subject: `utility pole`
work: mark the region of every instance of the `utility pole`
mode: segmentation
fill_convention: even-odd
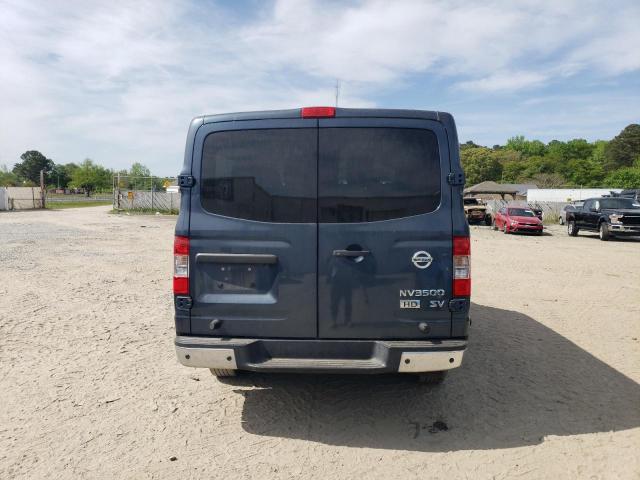
[[[45,209],[45,194],[44,175],[44,170],[40,170],[40,178],[41,198],[41,208]]]
[[[119,212],[120,209],[120,200],[121,196],[120,185],[120,175],[119,171],[117,175],[116,196],[116,207]]]
[[[338,107],[339,100],[340,86],[340,80],[338,79],[336,79],[335,90],[335,107]]]

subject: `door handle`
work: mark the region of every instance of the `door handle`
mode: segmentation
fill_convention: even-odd
[[[369,250],[333,250],[333,256],[342,257],[361,257],[367,255],[371,253]]]

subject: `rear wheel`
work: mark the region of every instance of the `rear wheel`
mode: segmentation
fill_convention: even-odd
[[[219,369],[211,368],[210,370],[213,375],[217,377],[235,377],[236,375],[236,370],[230,369]]]
[[[438,371],[434,372],[427,372],[418,374],[418,381],[423,384],[430,385],[437,385],[443,383],[447,375],[447,371]]]
[[[495,218],[493,218],[492,223],[492,229],[494,230],[498,230],[498,227],[496,223]]]
[[[600,225],[599,230],[599,236],[600,240],[605,241],[609,240],[610,236],[610,232],[608,226],[606,222],[602,222]]]
[[[487,214],[485,217],[485,222],[484,222],[486,226],[491,226],[492,224],[492,218],[490,214]]]
[[[559,223],[560,225],[564,225],[565,223],[565,222],[562,216],[560,216],[559,219]]]
[[[577,236],[579,230],[577,226],[576,225],[574,220],[569,220],[567,224],[567,229],[568,235],[573,236]]]
[[[503,225],[503,232],[504,234],[508,234],[509,233],[508,228],[506,222]]]

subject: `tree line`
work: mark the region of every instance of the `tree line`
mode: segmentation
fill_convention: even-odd
[[[495,145],[491,148],[478,145],[471,141],[460,145],[460,154],[468,185],[472,185],[489,180],[506,183],[533,183],[542,188],[571,187],[640,188],[640,124],[630,124],[610,141],[599,140],[592,142],[582,139],[574,139],[566,142],[553,140],[546,144],[538,140],[529,140],[522,136],[511,137],[504,145]],[[129,170],[118,171],[106,168],[87,159],[80,163],[57,164],[38,151],[28,151],[20,156],[21,161],[10,170],[5,166],[0,166],[0,186],[39,185],[40,170],[44,170],[48,188],[78,188],[89,194],[95,191],[110,191],[113,186],[113,177],[121,173],[120,189],[150,188],[161,189],[165,179],[157,178],[140,181],[140,177],[151,177],[150,169],[140,163],[134,163]]]
[[[505,183],[532,183],[541,188],[576,187],[640,188],[640,124],[631,124],[624,128],[616,137],[609,141],[600,140],[592,142],[581,139],[574,139],[566,142],[553,140],[546,144],[538,140],[529,140],[522,136],[511,137],[504,146],[496,145],[490,148],[478,145],[470,141],[461,145],[461,160],[466,177],[467,185],[473,185],[487,180]]]
[[[10,170],[4,165],[0,166],[0,186],[40,186],[40,171],[43,170],[45,175],[45,183],[48,189],[76,189],[81,190],[88,195],[95,192],[111,192],[114,185],[114,177],[120,174],[120,188],[125,189],[135,188],[146,189],[154,188],[161,189],[168,178],[162,178],[158,177],[143,179],[152,175],[148,167],[140,163],[134,163],[129,170],[115,170],[104,167],[87,158],[79,164],[74,163],[58,164],[38,151],[32,150],[22,154],[18,163]]]

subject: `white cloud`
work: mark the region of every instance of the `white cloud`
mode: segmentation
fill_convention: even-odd
[[[599,3],[542,1],[508,2],[416,1],[391,2],[375,0],[350,3],[283,0],[272,5],[259,2],[252,4],[256,11],[231,12],[229,5],[170,0],[101,3],[88,1],[56,2],[12,0],[1,5],[0,15],[0,163],[12,164],[25,149],[38,148],[58,162],[79,161],[86,156],[114,167],[125,167],[138,160],[160,173],[173,173],[178,168],[188,120],[196,114],[333,103],[335,78],[342,79],[341,106],[375,106],[380,93],[397,92],[411,78],[440,78],[449,86],[430,95],[437,98],[449,92],[459,95],[498,95],[524,89],[534,89],[589,73],[604,78],[640,70],[638,21],[640,9],[634,2]]]
[[[456,84],[457,87],[466,90],[471,90],[483,92],[508,92],[537,86],[545,82],[549,78],[546,74],[534,72],[517,71],[515,72],[506,72],[502,71],[490,75],[486,77],[475,80],[464,81]]]

